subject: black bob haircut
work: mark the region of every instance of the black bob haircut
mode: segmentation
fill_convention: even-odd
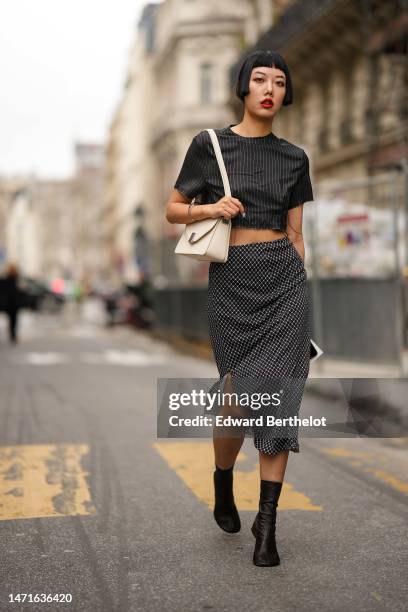
[[[238,76],[236,86],[236,95],[243,103],[245,97],[249,92],[249,83],[252,71],[255,67],[274,67],[283,71],[286,77],[286,93],[282,104],[286,106],[293,103],[293,90],[291,78],[288,66],[283,58],[278,52],[262,49],[257,49],[249,54],[242,63]]]

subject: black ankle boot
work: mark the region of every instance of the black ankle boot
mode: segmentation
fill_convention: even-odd
[[[215,505],[213,514],[216,521],[220,528],[229,533],[235,533],[241,530],[241,524],[239,515],[234,501],[233,490],[233,467],[224,470],[216,466],[214,473]]]
[[[261,488],[259,506],[259,511],[252,526],[252,533],[256,538],[256,542],[253,557],[253,563],[258,566],[262,566],[266,567],[280,565],[280,560],[276,545],[275,537],[276,517],[278,502],[282,487],[282,482],[269,481],[261,480]]]

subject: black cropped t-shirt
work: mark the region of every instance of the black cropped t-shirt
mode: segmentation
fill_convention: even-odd
[[[232,124],[228,127],[215,129],[222,153],[231,188],[231,195],[239,199],[245,207],[246,217],[239,214],[231,219],[233,227],[267,228],[281,230],[285,230],[288,210],[314,198],[309,173],[309,159],[303,149],[272,133],[259,137],[243,137],[230,130],[236,124]],[[205,129],[193,137],[174,187],[189,199],[195,198],[195,203],[215,203],[225,195],[221,175],[209,133]]]

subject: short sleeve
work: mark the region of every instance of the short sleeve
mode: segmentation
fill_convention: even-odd
[[[205,189],[206,184],[203,155],[202,149],[197,141],[197,137],[195,135],[188,149],[183,163],[180,172],[173,187],[189,198],[194,198]]]
[[[309,161],[308,157],[304,151],[304,157],[302,170],[298,180],[291,191],[288,209],[296,207],[305,202],[313,200],[313,192],[310,178],[309,165]]]

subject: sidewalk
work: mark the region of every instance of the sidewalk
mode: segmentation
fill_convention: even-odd
[[[407,374],[404,376],[401,375],[401,368],[399,364],[394,365],[378,363],[378,364],[344,360],[327,357],[323,354],[320,358],[311,364],[310,369],[310,377],[335,378],[333,377],[354,378],[399,378],[403,377],[407,378]],[[408,349],[404,354],[403,360],[405,373],[408,367]]]
[[[408,375],[401,376],[401,366],[384,364],[370,364],[333,359],[323,356],[311,365],[309,377],[307,384],[308,390],[322,397],[335,400],[344,397],[344,391],[340,379],[374,379],[371,384],[361,385],[362,393],[365,388],[367,394],[379,400],[384,411],[395,414],[401,419],[401,423],[408,424]],[[407,372],[408,360],[408,351],[405,351],[403,360],[404,366],[404,372]],[[401,435],[406,428],[402,427]]]

